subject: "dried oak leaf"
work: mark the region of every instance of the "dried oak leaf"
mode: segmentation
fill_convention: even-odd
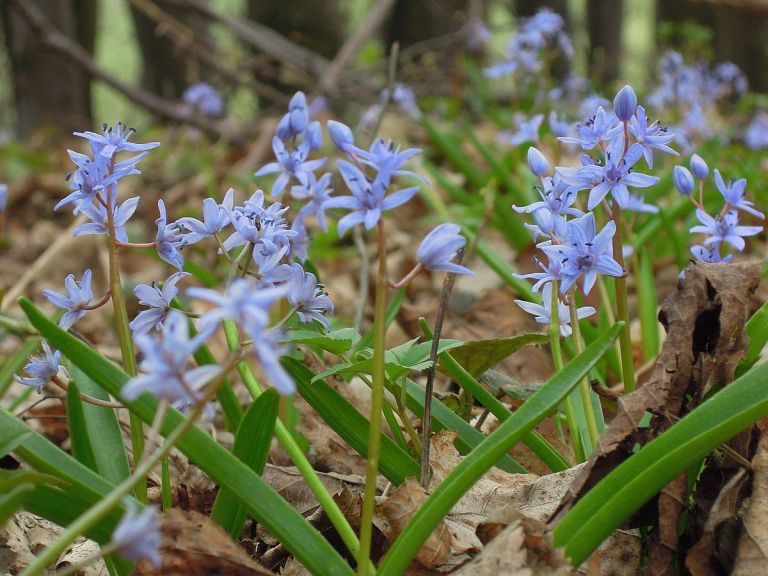
[[[768,433],[763,432],[755,455],[752,460],[753,476],[752,493],[742,513],[742,529],[738,544],[732,576],[759,576],[768,574]]]
[[[394,489],[387,498],[377,507],[385,517],[392,529],[394,538],[399,535],[427,498],[428,494],[414,478],[408,478],[404,483]],[[433,532],[422,545],[419,551],[416,555],[416,559],[425,567],[430,568],[446,563],[450,559],[452,538],[445,521],[441,521]]]
[[[527,517],[521,514],[507,512],[502,521],[510,523],[496,534],[494,528],[481,524],[478,528],[478,536],[483,540],[493,535],[478,556],[453,574],[457,576],[498,576],[502,574],[506,576],[566,576],[573,573],[572,568],[562,552],[553,550],[551,538],[544,523]],[[498,528],[498,518],[494,522]]]
[[[197,512],[172,509],[163,513],[161,530],[163,536],[161,550],[163,563],[160,569],[156,569],[147,560],[137,563],[136,576],[207,576],[213,574],[226,574],[232,576],[272,576],[271,572],[263,568],[249,557],[242,547],[235,543],[225,531],[208,517]]]
[[[668,334],[650,381],[631,394],[619,399],[616,417],[600,438],[591,458],[582,473],[573,483],[550,522],[555,523],[576,501],[622,461],[630,456],[636,444],[643,445],[666,429],[695,406],[717,384],[725,384],[732,381],[735,368],[746,350],[747,340],[744,327],[752,308],[751,297],[759,283],[760,263],[724,264],[692,263],[685,269],[676,291],[667,298],[660,309],[659,318]],[[677,546],[677,519],[685,500],[685,487],[681,479],[665,489],[659,500],[659,530],[654,539],[656,544],[651,547],[651,563],[656,574],[666,573]],[[640,429],[639,424],[647,411],[653,416],[648,428]]]

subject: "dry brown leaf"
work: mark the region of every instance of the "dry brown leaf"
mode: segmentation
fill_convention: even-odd
[[[619,399],[617,415],[600,438],[592,457],[583,472],[572,485],[551,522],[555,523],[577,500],[631,453],[636,443],[642,445],[666,429],[696,405],[713,386],[731,382],[736,366],[746,350],[747,342],[744,326],[752,309],[752,296],[759,283],[760,263],[753,262],[727,265],[692,263],[686,268],[676,291],[666,299],[661,308],[659,318],[668,333],[653,375],[649,381],[635,392]],[[680,483],[666,491],[660,499],[660,530],[652,538],[651,555],[654,574],[668,574],[673,569],[672,561],[677,545],[677,516],[685,499],[685,486]],[[646,411],[654,415],[647,429],[637,429]]]
[[[138,562],[135,574],[142,576],[208,576],[212,574],[225,574],[233,576],[271,576],[271,572],[263,568],[249,557],[242,547],[235,543],[225,531],[208,517],[197,512],[172,509],[162,514],[161,532],[163,536],[161,551],[163,563],[161,569],[156,569],[147,561]]]
[[[85,561],[88,563],[75,573],[75,576],[107,576],[109,573],[103,560],[93,561],[87,562],[98,554],[100,549],[98,544],[91,540],[83,540],[75,543],[62,555],[56,565],[57,570],[61,570],[68,566],[79,564]]]
[[[695,545],[689,549],[685,563],[692,576],[716,576],[730,571],[736,546],[734,536],[739,524],[739,510],[745,489],[748,483],[748,472],[744,469],[739,469],[731,478],[721,490],[712,506],[704,527],[704,532]],[[717,551],[728,550],[729,559],[724,559]],[[724,532],[729,541],[723,545]],[[724,528],[731,528],[726,531]]]
[[[397,537],[404,529],[413,516],[420,508],[428,496],[426,492],[414,478],[408,478],[404,483],[394,489],[386,500],[382,503],[378,507],[388,521],[393,530],[393,536]],[[415,558],[428,569],[448,562],[451,554],[451,535],[445,522],[441,521],[429,537],[425,540]]]
[[[759,576],[768,574],[768,433],[764,432],[761,437],[757,451],[752,461],[753,475],[752,493],[742,515],[742,531],[738,544],[732,576]]]
[[[480,554],[454,574],[460,576],[566,576],[572,574],[572,570],[562,551],[553,551],[551,539],[544,523],[527,517],[518,513],[516,515],[507,513],[504,522],[510,519],[511,523],[499,531],[486,545]],[[484,524],[479,530],[483,540],[492,535],[501,524],[496,523],[494,529]]]

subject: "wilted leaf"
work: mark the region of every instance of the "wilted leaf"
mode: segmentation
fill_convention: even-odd
[[[752,461],[753,475],[752,492],[745,510],[742,513],[742,530],[738,545],[732,576],[758,576],[768,574],[768,435],[764,432],[762,436],[756,453]]]

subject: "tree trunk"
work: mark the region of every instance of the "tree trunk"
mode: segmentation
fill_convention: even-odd
[[[766,64],[768,57],[768,45],[765,40],[768,36],[768,21],[754,14],[725,6],[715,6],[715,52],[717,61],[732,61],[746,74],[751,91],[768,92],[768,68]]]
[[[16,114],[16,133],[22,140],[41,130],[49,130],[55,135],[63,135],[92,127],[90,79],[76,64],[59,53],[41,46],[24,19],[14,9],[12,2],[0,2],[0,6],[6,45],[12,72]],[[59,30],[79,43],[92,53],[95,28],[96,0],[22,0],[34,3]]]
[[[588,0],[587,9],[587,23],[589,38],[589,75],[592,79],[602,82],[607,82],[617,79],[620,73],[622,29],[623,19],[623,0]]]

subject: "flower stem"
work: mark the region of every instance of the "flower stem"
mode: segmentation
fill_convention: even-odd
[[[560,341],[559,294],[559,287],[557,281],[553,281],[552,286],[550,326],[550,345],[553,362],[556,372],[563,371],[564,364]],[[578,462],[586,461],[586,457],[573,403],[573,394],[569,394],[564,401],[564,408],[566,419],[570,432],[571,440],[576,458]]]
[[[589,434],[589,446],[590,452],[596,446],[599,434],[596,418],[592,402],[592,392],[586,375],[580,380],[579,387],[583,409]],[[581,334],[576,305],[575,293],[573,289],[569,295],[569,308],[570,318],[577,354],[581,354],[585,348],[584,342]]]
[[[121,354],[124,370],[130,376],[136,376],[137,368],[129,323],[120,273],[119,244],[115,232],[114,209],[113,203],[117,202],[117,186],[113,184],[106,198],[106,208],[108,229],[109,279],[110,291],[114,313],[116,330],[120,344]],[[129,417],[131,441],[133,452],[133,460],[136,464],[141,461],[144,450],[144,427],[140,418],[131,412]],[[139,478],[136,484],[135,496],[141,503],[148,503],[146,478]]]
[[[306,456],[283,422],[278,419],[275,425],[275,435],[283,448],[300,473],[312,493],[315,497],[351,554],[357,555],[359,547],[359,543],[356,535],[331,495],[327,490]],[[241,361],[236,367],[244,385],[254,399],[261,395],[262,390],[250,366],[245,361]],[[232,319],[225,319],[223,323],[228,346],[231,351],[241,350],[241,345],[236,324]]]
[[[368,451],[365,488],[361,519],[360,548],[357,572],[359,576],[367,576],[371,547],[373,527],[372,522],[375,502],[380,446],[382,408],[384,399],[385,371],[385,347],[386,325],[387,284],[386,243],[383,223],[380,219],[377,227],[378,269],[376,283],[374,313],[373,380],[371,404],[370,431],[368,442]]]
[[[629,393],[635,390],[635,381],[632,346],[628,308],[626,276],[615,278],[616,296],[617,320],[625,322],[619,336],[624,392]],[[613,216],[616,227],[616,231],[613,237],[613,245],[614,257],[621,267],[626,271],[625,261],[623,255],[621,209],[617,206],[613,211]]]

